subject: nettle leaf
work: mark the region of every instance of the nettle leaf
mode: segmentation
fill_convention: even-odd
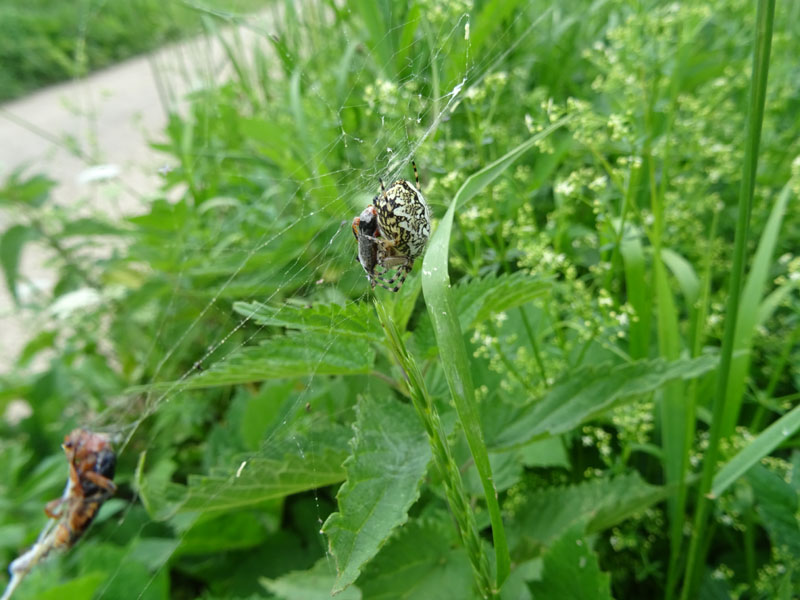
[[[503,274],[498,276],[492,275],[457,286],[455,290],[456,301],[458,308],[460,324],[463,330],[470,329],[490,316],[525,304],[538,297],[546,295],[552,287],[552,282],[520,271],[510,275]]]
[[[419,497],[419,489],[431,457],[430,447],[424,429],[411,406],[394,401],[379,402],[371,399],[364,399],[359,403],[351,456],[345,464],[347,479],[337,495],[339,511],[330,515],[322,529],[328,537],[330,550],[336,562],[338,575],[333,593],[343,590],[357,579],[364,565],[372,559],[396,527],[406,522],[408,510]]]
[[[454,547],[454,530],[451,524],[442,520],[425,519],[424,521],[412,521],[396,532],[374,560],[366,567],[358,585],[366,597],[372,600],[388,600],[401,599],[427,600],[433,598],[444,600],[465,600],[476,597],[471,568],[463,547]]]
[[[798,494],[792,486],[775,473],[760,465],[756,465],[747,472],[747,478],[751,485],[756,499],[756,509],[774,547],[786,547],[790,556],[800,557],[800,522],[798,522]]]
[[[521,271],[513,274],[490,275],[479,279],[475,279],[459,284],[453,288],[461,331],[466,332],[490,316],[525,304],[538,297],[546,295],[552,287],[552,282]],[[422,348],[433,348],[436,344],[431,320],[424,320],[414,333]]]
[[[529,495],[517,510],[516,524],[512,529],[520,535],[519,549],[525,553],[525,546],[534,548],[548,544],[579,522],[586,522],[588,532],[601,531],[663,499],[667,494],[666,489],[648,484],[642,480],[637,472],[620,476],[595,480],[569,486],[548,488]]]
[[[347,449],[348,431],[343,427],[333,427],[325,431],[315,431],[309,434],[309,439],[299,439],[296,435],[290,439],[271,442],[263,453],[255,456],[243,457],[241,461],[229,469],[212,471],[209,476],[189,476],[185,499],[179,508],[180,512],[230,510],[259,504],[272,499],[337,483],[344,479],[345,473],[342,465],[348,454]]]
[[[610,575],[600,570],[597,555],[590,547],[583,535],[583,524],[577,522],[561,536],[545,553],[543,559],[543,580],[529,583],[535,598],[567,600],[583,600],[587,598],[599,600],[612,598],[610,590]]]
[[[342,335],[377,341],[383,340],[383,333],[371,305],[367,303],[349,303],[344,307],[337,304],[318,304],[306,307],[289,305],[273,306],[257,302],[235,302],[233,308],[236,312],[258,324],[284,327],[292,329],[323,332],[329,335]]]
[[[692,359],[681,359],[669,362],[662,359],[638,361],[610,367],[598,365],[582,368],[566,375],[539,401],[521,408],[505,428],[492,442],[495,447],[504,448],[522,445],[539,437],[558,435],[569,431],[581,423],[592,419],[609,409],[618,406],[626,399],[632,399],[655,390],[674,380],[688,380],[699,377],[717,368],[718,356],[706,355]]]
[[[245,347],[226,358],[214,363],[208,369],[181,382],[164,382],[130,389],[129,391],[192,389],[238,384],[268,380],[318,375],[345,375],[369,373],[375,359],[375,351],[361,340],[337,336],[328,336],[309,334],[297,334],[270,338],[258,346]]]
[[[336,580],[336,574],[329,560],[325,557],[317,562],[311,569],[304,571],[294,571],[276,579],[260,578],[260,583],[272,594],[281,599],[288,600],[302,599],[307,600],[329,600],[331,596],[331,590]],[[361,592],[356,586],[352,586],[336,596],[337,600],[360,600],[362,596]]]

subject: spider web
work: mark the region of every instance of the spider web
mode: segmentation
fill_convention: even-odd
[[[418,13],[419,24],[435,42],[436,51],[422,64],[410,64],[406,75],[394,81],[374,80],[368,70],[350,75],[354,82],[341,105],[332,91],[301,74],[298,82],[326,120],[339,125],[340,133],[331,142],[299,162],[296,173],[287,173],[281,188],[294,188],[296,193],[281,197],[265,192],[265,200],[271,204],[275,223],[285,223],[281,228],[249,240],[220,256],[236,265],[177,340],[165,338],[170,313],[183,301],[179,287],[183,274],[177,276],[174,290],[154,319],[160,324],[150,351],[159,358],[150,383],[160,383],[162,373],[174,372],[185,342],[211,318],[223,324],[222,332],[200,351],[192,366],[183,370],[177,379],[114,399],[108,411],[87,419],[86,426],[113,433],[119,438],[118,449],[120,456],[158,443],[156,439],[141,439],[145,423],[168,405],[191,391],[191,377],[224,364],[244,347],[257,344],[265,337],[265,325],[253,325],[253,314],[232,312],[230,290],[237,285],[237,277],[262,253],[280,245],[320,214],[344,212],[303,242],[295,258],[282,266],[277,274],[278,283],[268,295],[243,295],[235,298],[276,307],[277,316],[308,296],[320,301],[335,299],[346,306],[370,300],[369,284],[354,259],[356,248],[348,225],[378,191],[378,180],[412,179],[411,161],[415,159],[420,169],[421,185],[429,200],[427,189],[435,188],[431,181],[443,174],[432,172],[424,159],[432,153],[431,144],[440,128],[456,112],[470,88],[478,85],[522,39],[534,32],[538,20],[522,31],[513,17],[494,43],[486,43],[479,58],[470,54],[470,15],[465,4],[462,11],[447,15],[434,25],[427,24],[425,9]],[[217,11],[215,17],[241,25],[240,37],[221,34],[232,48],[238,44],[243,57],[263,51],[274,62],[281,58],[265,50],[267,37],[287,28],[285,11],[280,6],[271,12],[272,25]],[[284,420],[261,441],[262,450],[287,434],[301,459],[313,454],[314,434],[302,439],[292,433],[291,423],[315,397],[322,375],[316,375],[322,358],[310,374],[299,379],[303,386],[287,410]],[[342,115],[358,101],[358,108],[382,111],[387,105],[352,95],[359,86],[399,98],[403,104],[381,115],[379,130],[366,130],[345,126]],[[339,145],[367,148],[376,161],[366,166],[343,167],[324,176],[315,173],[316,166]],[[419,81],[452,47],[463,48],[459,72],[448,82],[437,82],[438,93],[423,95]],[[217,494],[223,494],[247,467],[248,461],[261,453],[257,450],[222,466],[229,482],[218,487]],[[141,584],[136,597],[143,598],[170,561],[172,550],[158,558],[149,580]],[[221,85],[209,80],[208,73],[218,69],[217,59],[209,56],[200,76],[188,69],[184,76],[211,86]],[[311,203],[316,191],[324,188],[326,176],[343,192],[321,204]],[[184,259],[208,251],[208,247],[166,240]],[[174,73],[155,72],[167,97],[180,95]],[[341,281],[330,281],[328,274],[347,262],[359,276]],[[325,353],[342,341],[336,331],[338,323],[332,318]],[[100,588],[96,598],[107,598],[122,565]],[[116,515],[116,531],[125,527],[131,504]],[[318,530],[325,516],[318,494],[314,492]],[[266,272],[250,284],[262,282],[267,290],[276,273]],[[323,19],[334,20],[328,8],[306,9],[307,13],[319,10]],[[372,53],[384,40],[377,39],[359,50]],[[397,34],[406,23],[399,24],[385,33],[386,37]],[[176,548],[186,535],[187,529],[176,533]],[[308,45],[307,55],[328,50]],[[287,219],[299,205],[303,207],[298,218]],[[388,57],[393,61],[408,49],[402,48]],[[285,289],[297,289],[296,298],[286,296]],[[256,70],[256,61],[250,58],[248,68]],[[137,535],[142,536],[147,524],[141,525]],[[328,545],[319,532],[321,547]],[[436,198],[444,204],[450,199]],[[412,88],[414,93],[399,93]]]

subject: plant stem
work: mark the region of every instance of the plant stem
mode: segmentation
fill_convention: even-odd
[[[775,0],[759,0],[757,12],[756,40],[753,61],[743,173],[740,191],[733,261],[726,314],[726,320],[721,353],[721,361],[717,379],[717,392],[714,398],[709,443],[704,459],[701,480],[698,491],[693,533],[690,544],[681,598],[685,600],[693,598],[705,563],[706,553],[711,540],[706,538],[706,528],[711,505],[708,497],[716,465],[725,413],[725,401],[734,345],[735,331],[739,307],[750,218],[753,201],[758,152],[763,119],[775,5]]]
[[[440,473],[445,489],[445,493],[469,559],[481,596],[485,598],[496,598],[488,560],[479,533],[473,510],[465,491],[460,470],[450,449],[445,431],[435,405],[428,392],[422,375],[415,361],[406,348],[395,325],[383,304],[376,301],[375,305],[377,314],[386,335],[388,345],[398,364],[405,372],[412,402],[426,430],[436,465]]]

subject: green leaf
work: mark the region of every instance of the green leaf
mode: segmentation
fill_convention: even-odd
[[[107,577],[106,573],[94,571],[78,577],[44,591],[39,592],[36,597],[39,600],[63,600],[66,598],[73,600],[91,600],[100,586]]]
[[[747,478],[753,489],[753,493],[756,499],[756,510],[761,519],[774,547],[782,547],[787,551],[789,556],[800,557],[800,523],[798,519],[798,494],[792,487],[777,474],[760,465],[756,465],[748,471]]]
[[[191,511],[228,511],[262,503],[269,500],[337,483],[344,479],[345,474],[342,464],[347,456],[347,434],[345,428],[337,427],[322,432],[314,431],[312,439],[304,440],[294,436],[289,440],[273,441],[262,455],[244,457],[234,470],[216,470],[206,476],[189,476],[186,497],[179,508],[180,512]]]
[[[492,34],[498,35],[502,30],[495,31],[508,21],[505,21],[519,10],[520,0],[490,0],[483,4],[481,9],[474,21],[473,29],[470,35],[471,48],[474,52],[478,53],[487,41],[493,41],[496,39]],[[540,18],[551,11],[552,7],[546,10]]]
[[[515,530],[520,534],[523,545],[536,547],[549,544],[577,523],[586,523],[589,533],[601,531],[618,523],[633,514],[663,499],[667,494],[666,489],[645,483],[637,472],[612,478],[599,479],[563,487],[553,487],[534,492],[527,497],[516,510]]]
[[[27,241],[34,237],[34,230],[27,226],[18,224],[11,227],[4,232],[0,238],[0,264],[2,264],[8,290],[10,294],[16,303],[19,301],[16,287],[18,275],[18,270],[23,248]]]
[[[516,454],[523,465],[529,467],[562,467],[566,469],[570,469],[570,463],[565,449],[563,440],[559,437],[550,437],[533,442],[522,447],[517,450]]]
[[[265,540],[268,532],[264,525],[264,513],[253,511],[218,514],[213,512],[211,518],[203,518],[180,536],[179,545],[175,551],[175,556],[198,555],[217,553],[226,551],[249,548],[257,546]]]
[[[566,600],[584,600],[588,598],[595,600],[611,599],[610,586],[610,576],[600,570],[596,553],[592,551],[583,535],[583,525],[577,523],[568,530],[548,549],[543,558],[543,580],[531,582],[530,586],[535,598]]]
[[[638,318],[633,320],[630,325],[630,356],[635,359],[648,357],[650,344],[652,304],[645,275],[645,256],[641,241],[637,238],[622,240],[620,250],[624,261],[625,281],[628,300],[633,307]]]
[[[270,379],[293,378],[310,375],[344,375],[369,373],[375,359],[375,352],[361,340],[342,337],[330,337],[317,334],[274,336],[258,346],[245,347],[229,357],[214,363],[210,368],[182,382],[165,382],[133,388],[129,391],[191,389],[256,382]]]
[[[108,235],[121,236],[127,232],[118,226],[111,223],[92,218],[86,218],[81,218],[65,223],[59,235],[63,238],[74,236],[81,236],[79,237]]]
[[[475,597],[471,568],[464,549],[453,547],[453,529],[450,524],[440,520],[426,519],[422,521],[412,521],[396,532],[374,560],[368,565],[358,583],[366,598],[373,600],[428,600],[434,598],[442,600],[466,600]]]
[[[775,202],[762,234],[748,274],[741,292],[741,303],[737,316],[730,373],[728,379],[722,435],[730,435],[737,421],[744,393],[746,381],[750,366],[750,353],[761,313],[760,309],[770,277],[772,266],[772,259],[779,235],[781,225],[788,203],[792,196],[790,185],[786,185]]]
[[[367,303],[349,303],[344,307],[337,304],[317,304],[309,307],[292,305],[272,306],[257,302],[237,302],[233,304],[234,311],[260,325],[267,325],[307,331],[318,331],[330,335],[345,335],[375,341],[382,341],[383,334],[372,307]]]
[[[345,464],[348,479],[338,492],[339,512],[331,514],[322,528],[328,537],[330,551],[336,562],[338,576],[332,593],[343,590],[357,579],[364,565],[372,559],[396,527],[405,523],[408,518],[407,512],[419,496],[419,488],[431,457],[430,448],[423,428],[411,407],[393,400],[382,403],[366,398],[358,404],[358,416],[352,454]]]
[[[710,494],[711,498],[717,498],[734,482],[759,461],[770,453],[782,442],[790,438],[800,427],[800,404],[773,423],[762,432],[717,472],[713,480]]]
[[[276,579],[260,578],[260,583],[272,594],[281,599],[288,600],[331,600],[331,590],[336,580],[336,575],[328,558],[323,558],[307,571],[294,571]],[[363,596],[357,587],[351,586],[350,588],[336,595],[337,600],[360,600]]]
[[[448,268],[449,243],[455,211],[464,208],[465,204],[503,173],[518,159],[540,141],[565,124],[569,119],[562,119],[543,130],[484,168],[468,177],[456,194],[448,210],[433,235],[423,261],[422,278],[423,292],[439,349],[440,356],[447,358],[441,363],[446,376],[452,397],[476,467],[480,476],[491,520],[497,574],[496,583],[498,590],[510,572],[510,561],[496,491],[492,482],[491,468],[479,421],[469,363],[460,326],[456,303],[451,290]]]
[[[168,569],[157,568],[154,572],[136,558],[142,556],[151,567],[161,567],[175,544],[174,540],[147,538],[144,543],[134,540],[127,549],[109,544],[88,545],[81,549],[81,568],[89,573],[100,568],[108,574],[101,588],[105,597],[122,600],[166,600],[168,596]],[[69,594],[58,597],[62,600],[75,597]],[[146,588],[143,582],[148,582]]]
[[[549,292],[553,282],[536,277],[521,271],[510,275],[491,275],[462,284],[458,285],[455,290],[455,295],[459,319],[462,330],[470,329],[490,316],[525,304],[538,297],[543,296]]]
[[[659,359],[649,361],[645,360],[614,366],[588,366],[569,374],[548,391],[542,400],[523,407],[515,417],[493,442],[499,448],[521,445],[540,436],[561,434],[569,431],[581,423],[593,419],[609,409],[619,405],[621,401],[649,393],[674,380],[687,380],[702,376],[715,368],[717,364],[717,356],[706,355],[693,359],[681,359],[669,362]]]
[[[694,269],[689,261],[677,252],[664,247],[661,251],[661,258],[663,262],[669,269],[677,281],[686,300],[686,304],[692,306],[699,296],[700,288],[700,281]]]
[[[36,207],[40,207],[48,200],[51,190],[57,183],[53,180],[44,175],[39,174],[23,179],[22,174],[23,169],[18,169],[10,174],[6,186],[0,189],[0,205],[8,203],[16,203]]]

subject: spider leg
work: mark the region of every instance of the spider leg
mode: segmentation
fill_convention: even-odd
[[[382,192],[385,192],[385,188],[383,180],[380,178],[379,177],[380,187]]]
[[[413,168],[415,174],[416,186],[418,190],[421,190],[420,186],[418,173],[417,168],[415,161],[412,160],[412,164]]]
[[[409,272],[409,268],[404,265],[400,265],[395,271],[394,275],[388,279],[384,278],[384,275],[390,271],[385,270],[381,273],[375,275],[375,279],[378,285],[392,292],[397,292],[402,286]]]

